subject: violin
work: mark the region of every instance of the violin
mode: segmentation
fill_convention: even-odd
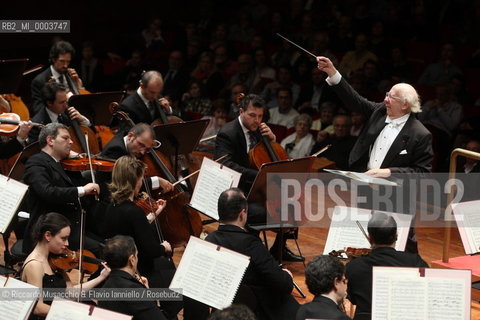
[[[115,162],[95,159],[91,159],[92,165],[91,169],[90,166],[89,159],[85,158],[80,158],[78,159],[65,159],[60,161],[61,164],[64,170],[71,171],[83,171],[93,169],[94,171],[107,172],[112,172]]]
[[[4,113],[0,114],[0,135],[11,136],[15,135],[19,128],[20,123],[21,119],[19,115],[15,113]],[[45,125],[38,123],[31,123],[35,126],[42,127]]]
[[[328,254],[339,258],[344,258],[343,254],[345,254],[346,255],[348,260],[352,260],[352,259],[360,257],[369,255],[371,252],[371,248],[361,248],[351,247],[347,247],[343,250],[333,250]]]
[[[63,270],[68,271],[73,269],[78,268],[80,255],[79,251],[73,251],[67,248],[64,253],[58,255],[50,254],[49,258],[49,262],[53,269],[58,270]],[[82,269],[87,273],[91,274],[97,271],[99,266],[103,261],[96,258],[94,254],[88,250],[83,250],[82,261]]]
[[[155,200],[154,200],[145,192],[141,192],[135,197],[134,202],[137,206],[141,208],[144,212],[147,215],[153,212],[154,214],[158,209],[158,205]]]

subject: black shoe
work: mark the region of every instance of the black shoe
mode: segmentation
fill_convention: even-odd
[[[302,262],[306,259],[303,256],[297,255],[292,252],[288,247],[285,247],[285,248],[282,255],[283,260],[287,261],[296,262]]]
[[[302,262],[306,259],[302,256],[301,256],[294,254],[291,250],[286,247],[282,250],[282,261],[298,262]],[[278,261],[281,261],[278,257],[278,247],[271,246],[273,247],[270,250],[270,252],[274,258]]]

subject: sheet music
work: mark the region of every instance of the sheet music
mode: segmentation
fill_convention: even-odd
[[[6,229],[10,223],[18,208],[28,188],[28,186],[15,180],[11,179],[3,175],[0,175],[0,233],[4,233]]]
[[[456,204],[452,204],[453,213],[455,218],[465,251],[468,254],[472,254],[480,252],[480,215],[478,209],[480,205],[480,200],[475,200]]]
[[[32,311],[37,300],[38,299],[27,300],[5,299],[7,296],[2,295],[2,299],[0,301],[0,310],[2,311],[0,314],[0,320],[14,320],[27,319]],[[40,289],[34,286],[22,281],[16,279],[12,277],[8,278],[8,279],[4,276],[0,276],[0,283],[2,286],[0,290],[17,288],[15,289],[37,289],[39,295]]]
[[[333,212],[330,226],[323,254],[327,254],[334,250],[340,250],[347,247],[370,248],[370,244],[355,222],[358,220],[367,234],[367,227],[371,214],[372,210],[340,206],[336,206]],[[412,218],[410,215],[381,211],[388,215],[393,216],[397,224],[397,229],[398,237],[395,248],[397,250],[404,251]]]
[[[373,184],[380,185],[397,186],[399,185],[395,182],[382,178],[375,178],[364,173],[338,170],[330,169],[324,169],[325,171],[336,174],[344,176],[360,182]]]
[[[420,277],[420,268],[380,267],[373,267],[372,315],[372,320],[390,319],[395,320],[421,320],[425,319],[446,320],[463,320],[470,319],[470,282],[471,272],[467,270],[441,269],[425,269],[424,277]]]
[[[47,316],[46,320],[97,320],[128,320],[132,319],[132,316],[119,313],[90,305],[77,302],[69,300],[60,299],[55,297]]]
[[[169,289],[182,289],[182,294],[218,309],[222,309],[231,305],[250,260],[250,258],[246,256],[205,241],[191,236],[171,284]]]
[[[229,188],[238,186],[238,184],[241,174],[233,170],[205,157],[203,160],[200,171],[191,200],[190,205],[201,212],[216,220],[219,220],[217,207],[218,203],[218,199],[221,193]]]

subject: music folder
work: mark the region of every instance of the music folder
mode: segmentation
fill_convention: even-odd
[[[16,93],[20,85],[26,65],[29,60],[25,58],[23,59],[0,60],[0,94]]]
[[[125,95],[125,91],[114,91],[112,92],[103,92],[88,94],[72,95],[69,99],[68,104],[74,107],[83,115],[96,125],[110,126],[112,119],[112,114],[113,110],[111,110],[110,105],[114,102],[120,103],[123,99]]]

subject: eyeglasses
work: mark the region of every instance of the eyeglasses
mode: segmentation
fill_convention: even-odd
[[[386,98],[394,99],[395,100],[399,101],[403,101],[403,99],[392,95],[390,92],[386,92],[385,97]]]

